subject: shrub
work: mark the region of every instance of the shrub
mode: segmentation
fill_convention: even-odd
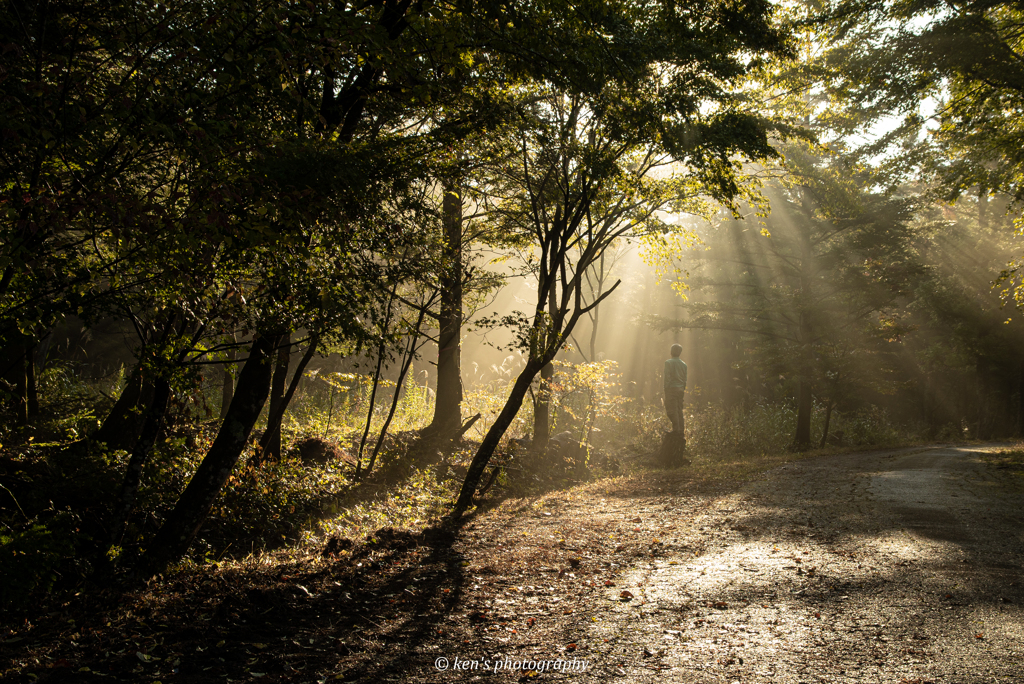
[[[49,593],[60,579],[73,580],[84,576],[88,570],[83,561],[77,559],[79,549],[90,540],[79,533],[79,517],[71,511],[61,511],[44,520],[37,519],[25,524],[23,528],[6,535],[0,535],[0,576],[3,580],[0,584],[0,607],[17,610],[25,607]]]

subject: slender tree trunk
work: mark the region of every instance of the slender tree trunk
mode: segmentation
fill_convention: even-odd
[[[27,425],[29,421],[28,376],[28,351],[29,347],[27,343],[23,342],[16,347],[16,352],[20,357],[14,368],[15,392],[12,404],[16,418],[16,422],[21,425]]]
[[[170,390],[168,382],[162,378],[155,381],[151,404],[145,416],[145,423],[141,434],[135,444],[127,466],[125,476],[118,497],[118,508],[111,527],[110,545],[116,546],[121,544],[141,483],[142,470],[148,461],[160,433],[170,397]]]
[[[596,349],[596,345],[599,327],[599,319],[600,305],[592,310],[589,314],[592,324],[591,336],[589,341],[590,361],[594,362],[598,361]],[[602,252],[599,263],[599,265],[596,291],[592,291],[591,295],[594,300],[603,293],[603,287],[605,280],[605,253]]]
[[[39,406],[38,391],[36,377],[36,372],[35,355],[38,345],[34,343],[27,348],[26,356],[27,413],[29,418],[39,415]]]
[[[540,381],[534,409],[534,433],[531,447],[534,451],[539,452],[546,448],[550,437],[551,421],[551,384],[555,371],[551,362],[558,350],[550,354],[550,357],[540,371]],[[549,312],[557,311],[559,307],[555,286],[548,289],[547,304]],[[537,351],[531,350],[531,356],[538,356]],[[546,334],[550,335],[551,331]]]
[[[461,426],[461,406],[463,398],[463,389],[461,377],[461,338],[463,294],[462,225],[462,198],[458,188],[446,185],[443,204],[444,244],[445,267],[440,278],[440,298],[437,379],[434,414],[431,423],[424,430],[424,435],[445,435]]]
[[[272,379],[268,420],[266,432],[270,437],[266,440],[265,453],[260,457],[264,460],[275,460],[280,458],[281,452],[281,420],[283,416],[283,410],[280,410],[283,403],[290,359],[291,347],[291,334],[285,336],[281,347],[277,353],[277,360]],[[276,416],[276,424],[270,423]],[[264,440],[260,440],[262,446]]]
[[[531,448],[539,452],[546,448],[550,438],[551,418],[551,381],[554,375],[554,364],[548,363],[540,371],[540,383],[534,410],[534,433]]]
[[[813,250],[808,232],[805,230],[800,233],[801,258],[800,263],[799,326],[800,354],[799,362],[798,410],[796,431],[794,441],[794,449],[801,450],[809,448],[811,443],[811,415],[813,406],[812,383],[813,361],[812,339],[813,333],[810,317],[811,297],[811,271],[813,267]],[[802,196],[801,209],[810,217],[809,199]]]
[[[452,512],[452,518],[459,518],[472,504],[473,496],[481,480],[490,458],[505,432],[515,419],[534,378],[544,365],[542,361],[528,361],[515,382],[511,393],[495,422],[487,432],[470,465],[458,498]]]
[[[316,350],[319,338],[315,335],[310,338],[308,346],[295,371],[286,393],[275,411],[271,412],[268,418],[268,427],[262,438],[258,448],[250,461],[250,466],[259,467],[262,462],[262,456],[266,451],[266,445],[275,437],[275,432],[279,434],[284,414],[292,399],[301,380],[304,371]]]
[[[141,368],[136,368],[131,373],[121,394],[100,428],[93,437],[95,441],[105,443],[110,450],[133,450],[145,420],[144,407],[152,404],[154,392],[154,383],[144,380]]]
[[[802,344],[798,385],[798,400],[797,405],[798,409],[796,431],[794,441],[794,448],[798,450],[805,449],[811,445],[811,422],[813,403],[811,372],[810,345],[806,342]],[[801,314],[802,319],[807,314]]]
[[[96,441],[105,443],[109,449],[132,451],[145,422],[144,408],[152,404],[155,383],[150,379],[146,378],[141,365],[132,372],[122,394],[94,437]],[[146,351],[146,343],[160,349],[175,332],[174,323],[177,315],[171,313],[163,323],[163,329],[159,340],[151,339],[145,341],[139,356],[140,360]]]
[[[27,425],[29,416],[26,353],[29,348],[29,338],[15,331],[9,342],[0,352],[0,375],[4,378],[12,392],[7,398],[8,408],[14,415],[15,423],[19,425]]]
[[[989,226],[989,214],[988,210],[989,200],[989,194],[987,189],[984,185],[980,185],[978,189],[978,215],[979,227],[983,230],[988,230]]]
[[[1018,377],[1018,395],[1017,408],[1016,437],[1024,436],[1024,363],[1022,361]]]
[[[834,405],[832,400],[828,399],[826,406],[826,412],[824,426],[821,438],[819,444],[819,448],[822,448],[826,445],[830,428],[830,421]]]
[[[390,408],[370,457],[366,470],[367,474],[372,472],[377,457],[396,411],[404,381],[415,357],[420,328],[424,314],[421,310],[417,324],[406,351],[397,381]]]
[[[372,420],[378,386],[382,369],[384,354],[386,350],[385,343],[385,339],[382,332],[382,337],[378,348],[377,363],[368,404],[367,417],[361,437],[357,453],[357,460],[355,474],[356,479],[360,478],[362,474],[362,457]],[[387,326],[385,322],[385,331]]]
[[[634,352],[630,371],[633,387],[632,396],[642,407],[646,402],[647,396],[645,389],[648,367],[648,361],[647,348],[650,343],[649,338],[645,336],[634,345]],[[643,269],[644,275],[643,296],[642,300],[641,311],[648,313],[652,311],[652,293],[654,286],[651,273],[648,269]]]
[[[240,372],[234,398],[216,439],[162,527],[150,544],[140,563],[140,570],[147,574],[154,574],[164,571],[168,564],[180,558],[190,546],[223,486],[227,481],[243,451],[255,424],[267,400],[273,369],[273,351],[278,347],[283,334],[257,335],[253,341],[249,356]]]
[[[232,348],[227,352],[227,356],[229,363],[225,364],[222,373],[223,382],[222,387],[222,402],[220,412],[220,420],[224,420],[233,397],[234,385],[234,377],[235,371],[233,367],[236,356],[236,349]],[[232,333],[231,338],[232,342],[237,342],[237,335]]]
[[[985,378],[983,372],[983,363],[980,357],[976,357],[975,376],[975,388],[976,398],[975,405],[977,413],[975,434],[974,439],[985,439],[984,424],[984,418],[987,407],[985,406],[987,395]]]

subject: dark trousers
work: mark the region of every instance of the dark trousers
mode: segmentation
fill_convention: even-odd
[[[684,388],[666,388],[664,402],[667,415],[673,426],[673,431],[682,434],[684,431],[684,414],[683,410],[685,390]]]

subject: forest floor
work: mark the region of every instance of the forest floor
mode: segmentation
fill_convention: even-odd
[[[51,614],[5,628],[0,646],[0,677],[13,682],[379,682],[506,681],[847,682],[961,682],[1020,681],[1024,652],[1024,504],[1020,456],[1002,457],[994,445],[925,447],[821,456],[788,463],[753,476],[710,480],[695,477],[696,467],[604,480],[535,498],[510,500],[473,516],[457,531],[379,532],[371,541],[329,543],[323,550],[274,554],[243,564],[186,571],[130,592],[84,593]]]

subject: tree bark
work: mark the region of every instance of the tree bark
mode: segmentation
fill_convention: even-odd
[[[536,451],[541,452],[547,447],[550,437],[551,419],[550,415],[551,399],[551,381],[554,375],[554,364],[548,363],[541,369],[540,374],[541,379],[537,394],[537,398],[534,409],[534,432],[531,448]]]
[[[826,410],[825,421],[822,436],[819,443],[819,448],[822,448],[826,445],[829,433],[831,416],[833,411],[833,402],[829,400],[826,406]]]
[[[534,378],[546,362],[536,361],[528,361],[523,370],[517,378],[509,397],[494,423],[486,434],[468,470],[458,499],[452,511],[452,518],[458,519],[472,504],[474,493],[482,478],[490,458],[505,432],[514,420],[520,408]]]
[[[283,417],[283,411],[281,407],[284,397],[291,351],[291,334],[285,336],[281,347],[277,353],[277,360],[272,379],[268,420],[266,434],[269,438],[260,442],[261,446],[265,443],[262,460],[275,460],[280,458],[281,452],[281,421]],[[276,422],[272,423],[276,418]]]
[[[170,396],[169,382],[161,378],[154,383],[151,403],[145,417],[145,423],[140,436],[136,442],[127,466],[125,476],[118,497],[118,508],[111,527],[110,544],[116,546],[121,544],[141,483],[142,470],[149,459],[162,427]]]
[[[36,374],[35,356],[38,344],[34,343],[27,348],[26,357],[26,361],[27,413],[29,418],[37,416],[39,412],[39,404]]]
[[[798,409],[796,431],[794,441],[794,448],[800,450],[808,448],[811,443],[811,418],[813,403],[812,384],[810,374],[810,365],[806,357],[806,352],[802,352],[805,358],[801,359],[800,376],[798,382]]]
[[[1018,396],[1017,407],[1016,436],[1019,437],[1024,436],[1024,361],[1022,361],[1018,377]]]
[[[26,357],[29,347],[29,338],[16,331],[10,336],[8,344],[0,351],[0,376],[6,381],[8,390],[10,394],[6,397],[8,409],[14,416],[15,423],[19,425],[27,425],[29,416],[28,401],[28,390]]]
[[[14,370],[15,392],[12,402],[12,408],[15,414],[17,425],[27,425],[29,421],[29,407],[28,398],[27,355],[28,345],[24,342],[16,346],[15,353],[21,357],[15,364]]]
[[[593,308],[589,315],[592,325],[589,343],[590,358],[590,362],[597,362],[597,342],[599,326],[599,318],[600,306]],[[606,278],[605,267],[605,254],[603,251],[600,257],[597,274],[595,278],[597,281],[597,287],[592,289],[591,295],[594,300],[603,293],[603,286]],[[588,282],[591,280],[588,274]]]
[[[278,333],[259,335],[254,339],[249,356],[239,374],[235,395],[218,435],[206,456],[180,497],[161,529],[150,543],[140,562],[140,571],[150,575],[164,571],[168,564],[180,558],[187,550],[207,516],[222,487],[226,483],[238,461],[268,397],[273,369],[273,352],[278,346],[284,335]]]
[[[268,427],[260,441],[259,447],[255,452],[250,462],[251,466],[258,467],[262,464],[262,455],[266,449],[266,445],[275,437],[275,432],[279,434],[284,414],[287,409],[301,379],[304,371],[316,350],[318,342],[317,336],[311,336],[309,344],[295,371],[286,393],[275,411],[271,411],[268,420]]]
[[[389,410],[382,427],[378,438],[371,454],[366,470],[367,475],[373,470],[376,460],[396,411],[403,385],[416,354],[418,339],[424,313],[421,311],[404,356]]]
[[[988,189],[983,185],[979,185],[978,190],[978,217],[979,227],[983,230],[988,230],[989,226],[989,214],[988,210],[989,200],[989,196]]]
[[[813,249],[808,231],[803,229],[799,235],[801,252],[800,265],[800,290],[798,302],[799,310],[799,362],[798,409],[796,430],[793,446],[795,450],[804,450],[811,446],[811,415],[813,406],[812,385],[813,361],[812,339],[813,331],[810,318],[812,270],[813,266]],[[809,200],[802,194],[801,208],[810,220]]]
[[[463,398],[463,389],[461,377],[461,338],[463,294],[462,225],[462,199],[459,189],[448,185],[444,189],[443,212],[445,266],[439,279],[440,298],[437,379],[434,414],[431,423],[423,430],[424,435],[445,435],[461,426],[461,406]]]
[[[384,336],[387,326],[386,322],[382,334],[381,341],[378,347],[377,361],[376,368],[368,403],[367,415],[366,420],[359,444],[357,453],[355,477],[358,481],[362,474],[362,457],[368,435],[371,425],[380,378],[382,370],[384,356],[386,349],[385,343],[386,339]],[[376,449],[373,454],[376,455]]]
[[[233,397],[234,385],[234,371],[233,366],[236,359],[236,349],[232,348],[227,352],[227,356],[229,363],[225,364],[222,374],[223,379],[222,390],[222,401],[219,418],[223,421],[226,416]],[[232,342],[236,342],[237,338],[236,334],[232,333],[231,338]]]
[[[145,419],[143,408],[152,404],[154,393],[154,384],[145,379],[140,368],[136,368],[131,373],[121,394],[100,428],[93,437],[95,441],[105,443],[109,449],[129,451],[133,449],[143,427]]]

